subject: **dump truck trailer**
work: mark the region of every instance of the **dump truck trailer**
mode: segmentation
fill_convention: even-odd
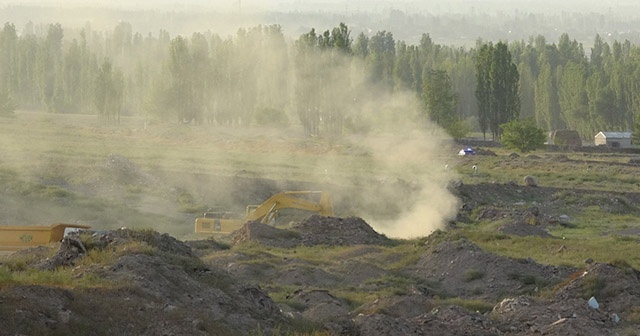
[[[15,251],[24,248],[48,244],[61,241],[65,234],[65,230],[69,228],[78,229],[87,229],[91,226],[75,224],[55,223],[47,226],[18,226],[0,225],[0,251]]]

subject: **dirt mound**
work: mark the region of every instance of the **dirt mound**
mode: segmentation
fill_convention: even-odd
[[[537,203],[540,211],[544,210],[543,204],[547,203],[553,199],[553,195],[559,191],[558,189],[549,187],[538,187],[534,188],[522,185],[515,182],[511,183],[483,183],[472,185],[458,182],[449,189],[471,210],[479,206],[506,207],[514,207],[518,208],[518,205]]]
[[[506,209],[489,206],[480,208],[475,212],[476,216],[476,220],[488,220],[493,222],[500,221],[506,221],[508,222],[498,227],[497,231],[510,235],[525,236],[552,237],[552,235],[544,228],[552,222],[551,218],[543,216],[538,207],[530,207],[522,209],[512,208]]]
[[[620,314],[621,311],[627,311],[631,308],[638,305],[640,301],[640,272],[623,263],[617,267],[610,264],[600,263],[592,263],[588,268],[583,271],[575,273],[568,284],[557,291],[555,296],[558,300],[577,299],[575,298],[588,299],[593,296],[600,304],[600,308],[610,312]]]
[[[323,245],[332,246],[359,245],[383,245],[390,244],[392,240],[378,233],[362,219],[357,217],[342,218],[313,215],[301,222],[292,225],[290,229],[281,229],[255,222],[246,223],[241,229],[233,233],[231,239],[234,245],[251,241],[255,241],[267,246],[272,246],[284,248],[290,248],[298,245],[311,246]]]
[[[25,285],[0,287],[0,323],[3,327],[1,334],[39,334],[91,334],[144,335],[175,335],[250,334],[258,330],[269,334],[273,330],[282,328],[286,318],[267,293],[256,287],[247,285],[233,278],[224,270],[204,263],[193,255],[189,247],[171,237],[151,231],[138,232],[125,229],[95,233],[92,237],[83,236],[87,252],[80,253],[74,266],[60,265],[56,268],[56,275],[69,273],[75,286],[53,286],[49,287]],[[43,259],[25,263],[26,272],[47,260]],[[90,257],[94,262],[81,263],[79,259]],[[71,249],[63,243],[60,248],[66,253]]]
[[[302,316],[311,320],[320,322],[329,321],[339,317],[348,315],[350,311],[348,303],[330,294],[329,290],[304,290],[300,289],[286,297],[290,302],[294,302],[305,307]]]
[[[540,224],[540,210],[536,207],[531,207],[523,209],[508,209],[492,207],[487,207],[478,211],[477,219],[482,220],[488,220],[495,221],[503,219],[509,219],[528,223],[533,224]]]
[[[302,244],[307,246],[324,245],[334,246],[347,245],[358,245],[362,244],[383,245],[391,243],[391,240],[385,236],[378,233],[361,218],[357,217],[337,218],[339,217],[326,217],[314,215],[299,223],[294,225],[292,229],[300,232]]]
[[[559,267],[539,264],[531,259],[514,259],[500,256],[485,252],[476,245],[466,240],[462,239],[457,241],[448,241],[429,248],[422,256],[413,270],[414,275],[429,281],[434,281],[440,284],[440,288],[449,295],[470,298],[476,298],[488,300],[498,300],[506,296],[513,296],[527,293],[533,293],[542,288],[562,281],[576,270],[568,267]]]
[[[253,241],[258,242],[266,246],[270,246],[286,248],[290,248],[299,245],[300,237],[297,233],[289,230],[279,229],[269,225],[256,222],[247,222],[238,230],[231,235],[231,240],[234,245]]]
[[[548,300],[540,298],[522,296],[518,297],[505,299],[495,306],[490,315],[498,328],[505,331],[507,335],[583,335],[587,336],[608,335],[614,335],[615,322],[604,312],[589,307],[586,300]]]
[[[191,247],[184,242],[180,241],[166,233],[162,234],[152,230],[133,230],[125,228],[121,228],[123,229],[100,232],[94,232],[93,235],[96,244],[100,247],[104,247],[108,245],[118,245],[133,241],[143,242],[156,249],[161,252],[172,254],[185,257],[195,257]]]
[[[541,227],[534,225],[521,222],[515,223],[509,223],[501,226],[497,229],[498,231],[508,235],[523,236],[533,236],[540,237],[549,238],[553,237],[548,231]]]
[[[413,317],[395,317],[390,315],[382,314],[363,315],[357,316],[354,320],[359,329],[361,335],[384,336],[425,335],[450,335],[454,336],[461,335],[476,335],[483,336],[496,335],[500,332],[491,325],[489,318],[479,313],[470,311],[458,306],[445,306],[438,309],[434,309],[429,312]]]
[[[419,316],[423,314],[431,312],[435,305],[432,299],[431,299],[421,294],[415,294],[383,298],[364,305],[357,310],[358,314],[366,315],[375,314],[382,314],[394,317],[401,317],[410,318]]]

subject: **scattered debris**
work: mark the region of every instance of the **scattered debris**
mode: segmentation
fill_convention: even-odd
[[[588,301],[588,304],[589,308],[595,309],[599,309],[600,306],[595,297],[592,296]]]

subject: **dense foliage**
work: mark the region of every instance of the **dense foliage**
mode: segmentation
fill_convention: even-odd
[[[501,132],[500,125],[518,118],[520,111],[520,96],[518,83],[519,79],[518,71],[507,48],[506,44],[499,42],[494,46],[491,44],[485,44],[479,50],[476,59],[476,89],[475,93],[478,101],[479,111],[479,121],[481,130],[483,134],[488,130],[492,133],[494,140],[500,138]]]
[[[400,117],[435,121],[458,137],[468,125],[499,137],[499,125],[519,116],[533,118],[537,126],[545,130],[576,129],[585,140],[600,131],[627,131],[633,128],[636,115],[640,112],[640,48],[628,41],[607,43],[597,35],[590,53],[564,33],[557,43],[548,43],[542,35],[523,41],[488,43],[480,41],[471,49],[438,45],[425,33],[417,46],[394,40],[392,32],[382,31],[369,35],[360,32],[355,37],[344,23],[320,34],[312,30],[290,43],[278,25],[252,27],[225,38],[211,32],[172,37],[167,31],[145,35],[133,31],[130,24],[121,21],[112,31],[97,32],[88,26],[80,31],[66,30],[58,23],[44,27],[27,25],[19,34],[12,23],[6,23],[0,32],[0,102],[5,114],[13,108],[37,108],[56,113],[89,113],[98,115],[106,122],[117,122],[119,115],[143,115],[154,118],[184,122],[245,125],[262,120],[254,114],[264,111],[302,124],[309,135],[332,134],[368,130],[375,121],[363,111],[373,115],[387,113]],[[383,112],[379,106],[362,107],[373,97],[402,93],[411,92],[422,101],[422,111],[415,116],[409,108]],[[508,84],[500,89],[496,86],[500,81],[477,81],[483,78],[504,78]]]
[[[515,119],[501,125],[500,126],[502,134],[501,140],[505,147],[509,149],[515,149],[521,152],[526,153],[543,147],[547,137],[544,131],[536,126],[532,118],[525,118],[527,119],[519,120]]]

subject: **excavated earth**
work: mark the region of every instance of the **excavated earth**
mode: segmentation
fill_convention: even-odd
[[[301,335],[307,330],[328,335],[608,335],[640,335],[640,272],[632,268],[589,261],[581,269],[541,264],[532,259],[514,259],[486,252],[472,242],[456,235],[456,225],[411,242],[391,239],[377,232],[361,217],[312,217],[283,227],[250,222],[227,238],[184,241],[150,230],[128,230],[91,231],[67,237],[57,245],[20,251],[0,261],[11,271],[34,277],[31,282],[48,285],[23,285],[30,281],[12,282],[10,274],[0,273],[4,285],[0,289],[0,335]],[[450,186],[462,203],[456,222],[482,221],[503,223],[497,229],[501,234],[556,239],[546,229],[554,225],[572,225],[569,217],[557,210],[566,208],[556,189],[492,183],[469,185],[458,183]],[[616,212],[622,206],[613,193],[601,199],[615,200],[603,205]],[[349,298],[348,292],[371,293],[362,305]],[[513,199],[535,200],[532,206],[514,206]],[[398,245],[410,247],[416,257],[408,260]],[[287,290],[286,297],[272,295],[277,290]],[[637,195],[627,194],[624,199],[637,201]],[[302,257],[311,250],[315,258]],[[72,277],[62,277],[63,270]],[[477,309],[468,303],[477,303]]]
[[[74,334],[99,335],[287,335],[304,320],[331,335],[633,335],[640,325],[628,322],[637,311],[640,300],[640,271],[593,262],[580,269],[539,264],[531,259],[513,259],[488,253],[466,239],[447,239],[449,233],[438,231],[413,248],[419,250],[419,257],[401,269],[391,271],[378,265],[396,263],[402,256],[385,253],[387,249],[400,243],[375,232],[362,218],[312,217],[283,229],[257,223],[248,223],[230,237],[231,247],[213,240],[182,242],[168,235],[150,231],[117,230],[85,233],[81,236],[65,238],[56,251],[43,247],[18,252],[10,260],[22,260],[21,264],[5,261],[9,265],[24,270],[37,270],[55,273],[55,269],[70,268],[78,283],[49,286],[6,285],[0,289],[0,335],[51,335]],[[413,280],[406,283],[405,289],[357,306],[333,292],[337,288],[377,289],[395,276]],[[320,265],[295,257],[296,251],[308,247],[347,248],[346,252]],[[490,311],[483,313],[441,299],[457,298],[497,303]],[[264,250],[256,253],[266,255],[271,248],[289,252],[292,257],[260,258],[233,247],[249,245]],[[514,213],[487,212],[480,216],[514,216],[524,221],[544,217],[534,210]],[[276,285],[291,288],[285,303],[278,304],[269,295],[269,288]],[[584,290],[596,283],[599,287],[598,307],[590,306]],[[105,253],[112,259],[106,262],[87,262],[98,251]],[[104,281],[104,286],[82,286],[83,281],[89,282]]]

